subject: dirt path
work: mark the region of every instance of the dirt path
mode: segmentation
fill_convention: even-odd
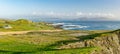
[[[85,36],[90,34],[86,33],[73,33],[75,34],[71,34],[69,35],[76,36]]]
[[[12,31],[10,32],[0,32],[0,35],[6,35],[19,34],[25,34],[29,32],[34,32],[32,31]],[[40,30],[37,32],[59,32],[63,30],[61,30]]]

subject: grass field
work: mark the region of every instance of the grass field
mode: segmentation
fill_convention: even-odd
[[[0,54],[89,54],[93,52],[91,51],[99,50],[99,48],[97,47],[82,47],[76,48],[64,49],[60,49],[61,46],[64,46],[70,43],[73,43],[86,40],[96,38],[94,37],[101,36],[99,35],[103,32],[109,32],[106,30],[101,30],[87,31],[83,30],[79,31],[75,30],[77,31],[71,30],[63,30],[59,29],[62,31],[56,31],[56,28],[55,28],[47,23],[41,22],[34,22],[23,19],[20,19],[18,20],[13,21],[9,20],[0,20],[0,32],[2,33],[6,32],[5,33],[3,36],[1,33],[0,38]],[[21,31],[30,31],[26,33],[21,32],[24,34],[13,34],[16,32],[20,32]],[[6,30],[6,24],[7,26],[7,27],[11,27],[13,28],[7,28]],[[46,32],[45,31],[45,30],[50,30]],[[50,32],[53,30],[55,32]],[[11,34],[8,34],[9,32]],[[100,34],[95,34],[98,33]],[[7,31],[8,33],[6,33]],[[13,32],[14,30],[14,33]]]
[[[0,20],[0,31],[22,31],[35,30],[52,30],[56,28],[52,27],[54,26],[48,25],[48,23],[42,22],[34,22],[24,19],[20,19],[18,20],[13,20],[15,21],[11,20]],[[9,29],[9,27],[10,27],[10,28]]]
[[[70,34],[79,33],[88,33],[88,31],[62,31],[60,32],[30,32],[26,34],[16,35],[6,35],[0,36],[0,54],[88,54],[95,50],[97,50],[97,48],[95,47],[88,47],[73,49],[57,49],[58,47],[67,43],[72,43],[70,42],[78,41],[77,37],[76,39],[77,36],[74,36]]]

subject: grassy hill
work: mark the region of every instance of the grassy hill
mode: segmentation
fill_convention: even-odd
[[[18,19],[20,20],[14,20],[16,21],[10,20],[0,20],[0,31],[19,31],[32,30],[50,30],[54,29],[54,28],[46,23],[42,22],[33,22],[28,20],[22,19]]]
[[[93,31],[78,31],[66,30],[51,32],[49,32],[35,31],[36,30],[51,30],[56,29],[46,23],[40,22],[34,22],[23,19],[20,19],[15,21],[7,20],[0,20],[0,30],[3,31],[19,31],[30,30],[35,30],[33,31],[23,34],[16,34],[0,35],[0,54],[119,54],[120,52],[120,30],[110,31],[97,31],[99,30]],[[5,28],[3,27],[7,25],[7,27],[13,27],[11,28]],[[83,35],[86,34],[88,35]]]
[[[35,32],[30,32],[26,34],[23,34],[19,35],[21,34],[16,35],[18,34],[12,35],[6,35],[0,36],[0,54],[86,54],[90,53],[95,50],[97,50],[97,48],[93,47],[87,47],[72,49],[57,49],[58,47],[66,44],[67,41],[68,43],[72,41],[73,42],[77,42],[75,41],[79,39],[75,38],[78,37],[71,34],[82,33],[88,33],[88,31],[66,31],[50,32],[43,32],[35,31],[37,32],[33,31]]]
[[[116,31],[100,33],[91,33],[94,31],[90,32],[92,31],[66,31],[50,32],[44,32],[36,31],[30,32],[26,34],[21,34],[5,35],[0,36],[0,54],[98,54],[102,53],[103,54],[109,54],[107,53],[112,54],[112,53],[114,54],[119,52],[118,48],[120,48],[119,41],[119,37],[118,39],[120,32],[120,30],[116,30]],[[84,33],[88,33],[91,35],[78,36],[80,35],[76,36],[72,34],[82,34]]]

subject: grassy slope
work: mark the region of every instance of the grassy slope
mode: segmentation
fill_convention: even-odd
[[[19,31],[32,30],[51,30],[55,28],[51,27],[53,26],[47,25],[47,23],[39,22],[40,23],[29,21],[24,19],[20,19],[15,21],[9,20],[0,20],[0,31]],[[6,29],[2,27],[6,25],[9,25],[13,28],[10,29]]]
[[[96,47],[89,47],[74,49],[65,49],[61,50],[57,49],[57,47],[73,42],[77,42],[81,40],[94,39],[96,37],[101,36],[101,34],[94,34],[92,33],[96,33],[96,31],[90,31],[92,32],[84,31],[63,31],[61,32],[32,32],[27,34],[21,35],[10,35],[0,36],[0,54],[4,54],[2,53],[7,54],[88,54],[92,52],[93,51],[99,49]],[[44,30],[48,29],[50,30],[51,29],[55,29],[51,26],[45,24],[47,23],[37,23],[21,19],[22,20],[12,21],[8,21],[4,20],[0,21],[0,31],[16,31],[31,30],[41,30],[46,29]],[[90,33],[94,35],[91,35],[78,37],[70,35],[71,34],[75,33],[79,33],[81,32],[85,32]],[[10,29],[5,29],[1,27],[7,24],[10,25],[14,28]],[[99,33],[98,31],[97,33]]]
[[[44,32],[34,32],[22,35],[12,35],[0,36],[0,54],[4,53],[7,54],[88,54],[94,50],[98,49],[95,47],[89,47],[74,49],[66,49],[62,50],[56,49],[56,47],[61,45],[62,42],[64,45],[64,41],[67,42],[66,40],[77,40],[75,36],[71,36],[70,34],[74,33],[78,33],[82,31],[63,31],[61,32],[46,32],[48,33]],[[57,43],[60,42],[59,44]],[[57,45],[54,45],[55,44]]]

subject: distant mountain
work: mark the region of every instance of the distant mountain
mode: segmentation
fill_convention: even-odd
[[[73,20],[77,21],[75,20],[80,21],[115,21],[116,19],[105,17],[86,17],[88,16],[84,17],[86,16],[82,17],[60,17],[62,18],[58,17],[53,17],[45,16],[41,16],[37,15],[39,16],[33,15],[20,15],[22,16],[18,15],[20,16],[13,16],[6,19],[22,19],[20,18],[25,19],[26,19],[34,21],[56,21],[67,20],[70,21],[68,20]]]

